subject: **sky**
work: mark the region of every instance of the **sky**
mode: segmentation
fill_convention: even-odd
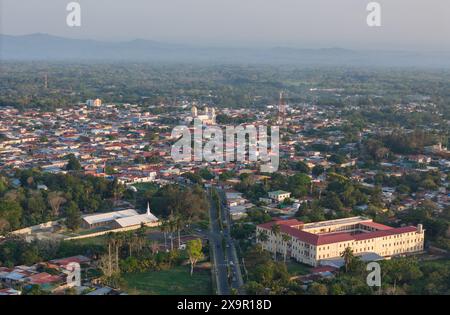
[[[334,47],[358,49],[444,51],[450,51],[450,0],[376,0],[381,6],[381,27],[369,27],[365,21],[369,12],[365,8],[371,0],[77,0],[81,7],[81,27],[69,27],[66,23],[66,6],[72,0],[0,0],[0,34],[19,35],[35,33],[46,33],[65,37],[117,41],[137,39],[147,39],[165,42],[223,46],[283,46],[309,48]]]

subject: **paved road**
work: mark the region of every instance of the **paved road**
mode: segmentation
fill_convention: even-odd
[[[226,222],[226,227],[224,231],[224,236],[226,247],[226,257],[229,264],[230,273],[229,274],[229,278],[232,288],[238,290],[239,293],[244,293],[242,287],[244,283],[243,281],[239,258],[238,257],[234,241],[231,236],[231,231],[232,221],[230,217],[229,210],[224,206],[222,207],[221,216],[222,222]],[[222,203],[225,198],[225,194],[222,190],[218,190]]]
[[[231,293],[228,282],[228,265],[226,259],[224,255],[223,242],[223,236],[220,227],[218,219],[218,212],[216,208],[215,204],[210,198],[210,229],[209,238],[213,256],[212,258],[212,262],[214,265],[214,275],[216,276],[217,292],[220,295],[227,295]]]

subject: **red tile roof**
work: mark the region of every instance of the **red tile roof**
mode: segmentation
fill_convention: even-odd
[[[373,238],[389,236],[412,232],[416,232],[417,228],[413,226],[406,226],[408,227],[393,228],[389,230],[383,230],[365,233],[359,234],[354,235],[355,240],[359,241],[360,240],[364,240]]]
[[[393,228],[379,223],[373,222],[364,222],[359,224],[374,228],[378,230],[389,230]]]
[[[51,263],[64,266],[69,264],[70,263],[75,262],[80,264],[82,263],[89,262],[90,260],[90,259],[84,256],[79,255],[77,256],[69,257],[61,259],[52,260],[50,261]]]
[[[43,272],[41,273],[35,274],[28,277],[30,283],[33,284],[43,284],[56,282],[62,280],[60,276],[56,276],[48,274],[48,273]]]
[[[269,229],[275,224],[292,227],[292,226],[303,225],[304,223],[295,219],[284,220],[280,218],[273,218],[273,221],[272,221],[258,225],[260,227],[264,228]]]
[[[314,268],[311,270],[311,274],[319,273],[324,272],[333,272],[339,269],[339,268],[332,266],[324,265],[326,266],[321,266]]]
[[[325,234],[315,234],[301,230],[292,226],[302,225],[302,222],[295,219],[287,220],[283,220],[275,219],[277,220],[258,225],[258,227],[270,230],[273,225],[276,224],[280,225],[280,231],[298,239],[301,241],[315,246],[355,240],[356,241],[388,236],[417,231],[416,227],[412,226],[397,228],[393,228],[381,225],[385,228],[382,230],[356,234],[351,234],[346,232]]]

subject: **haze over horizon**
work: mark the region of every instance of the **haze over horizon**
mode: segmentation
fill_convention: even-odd
[[[331,0],[264,0],[229,0],[225,1],[197,0],[133,0],[129,1],[115,0],[100,0],[96,1],[78,0],[81,6],[81,27],[67,27],[66,22],[66,5],[71,1],[51,0],[1,0],[0,5],[0,34],[19,35],[41,33],[68,38],[89,39],[104,41],[127,41],[137,39],[153,40],[159,42],[211,46],[277,47],[318,48],[337,47],[349,49],[370,50],[450,51],[450,2],[443,0],[398,0],[394,1],[378,0],[382,9],[382,27],[368,27],[366,23],[367,12],[366,5],[371,1],[351,0],[342,0],[338,2]]]

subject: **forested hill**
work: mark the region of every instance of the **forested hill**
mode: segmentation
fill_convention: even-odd
[[[139,39],[120,42],[107,42],[83,39],[73,39],[54,36],[46,34],[33,34],[20,36],[0,35],[0,59],[5,60],[91,60],[95,61],[106,60],[123,61],[176,62],[240,63],[263,64],[329,65],[370,66],[433,67],[450,67],[450,52],[444,53],[427,53],[392,51],[357,51],[339,48],[305,49],[282,47],[261,48],[225,47],[214,47],[174,44]]]

